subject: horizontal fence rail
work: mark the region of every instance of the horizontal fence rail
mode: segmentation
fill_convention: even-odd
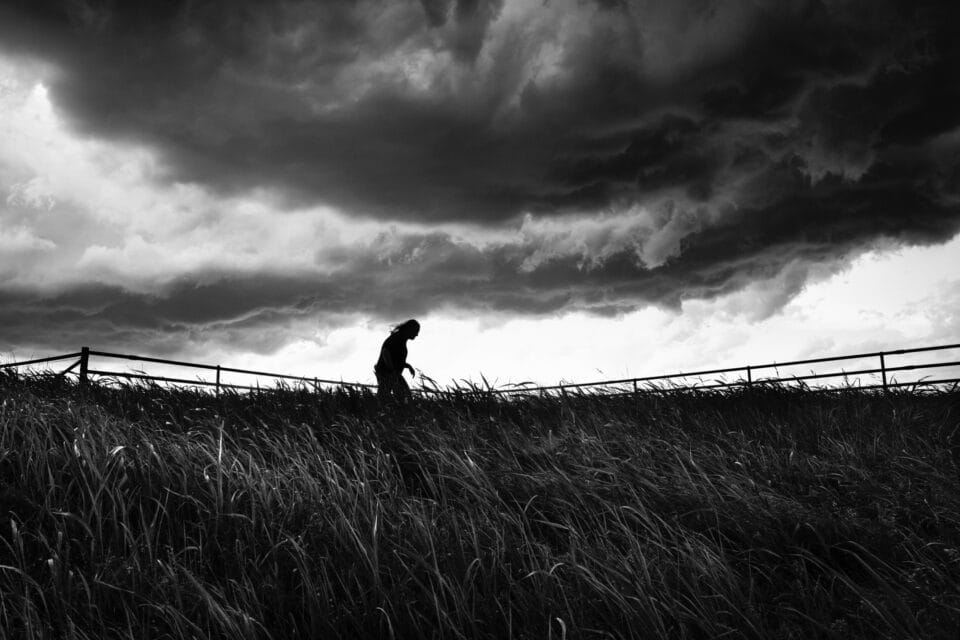
[[[957,386],[960,382],[960,371],[944,377],[899,382],[894,374],[910,371],[934,372],[949,367],[960,368],[960,359],[889,366],[886,358],[916,354],[960,349],[960,344],[943,345],[807,359],[639,377],[539,386],[518,384],[508,388],[477,388],[445,390],[423,387],[415,390],[424,394],[454,395],[466,393],[487,393],[505,396],[525,394],[555,394],[599,392],[608,395],[649,393],[670,390],[713,389],[730,388],[775,383],[803,383],[841,378],[844,387],[853,386],[859,389],[885,389],[905,387]],[[99,351],[83,347],[79,352],[0,364],[0,370],[71,360],[76,361],[57,375],[75,374],[83,386],[94,376],[103,379],[124,379],[213,388],[217,394],[221,389],[244,390],[263,390],[262,386],[228,383],[220,378],[225,373],[269,378],[278,382],[292,381],[309,386],[318,392],[322,385],[356,389],[377,389],[375,384],[285,374],[135,355]],[[122,360],[196,369],[215,373],[215,380],[153,375],[142,372],[90,368],[90,358]],[[779,370],[790,367],[817,365],[865,360],[876,363],[859,369],[808,373],[781,377]],[[860,384],[859,376],[879,376],[879,381],[873,384]],[[775,375],[766,377],[757,373],[774,369]],[[693,384],[677,384],[691,379],[700,380]],[[732,381],[725,378],[733,375],[739,376]],[[811,387],[824,390],[835,387]],[[705,381],[706,376],[720,376]],[[858,384],[850,385],[851,378]]]
[[[233,373],[260,376],[278,380],[288,380],[311,384],[316,388],[321,384],[325,384],[345,387],[366,388],[376,388],[376,385],[354,382],[349,382],[313,377],[308,377],[246,369],[217,365],[185,362],[144,356],[120,354],[91,350],[87,353],[93,357],[111,358],[195,368],[216,372],[216,381],[211,381],[176,379],[114,371],[88,370],[89,374],[114,377],[123,377],[133,379],[156,380],[186,384],[196,384],[202,386],[215,386],[219,388],[249,389],[254,390],[257,386],[227,384],[220,381],[221,373]]]
[[[68,359],[79,358],[82,354],[82,352],[73,353],[60,355],[23,361],[7,363],[0,363],[0,370],[8,368],[12,368],[42,363],[45,363]]]

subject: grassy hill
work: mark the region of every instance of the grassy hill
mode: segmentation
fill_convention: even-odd
[[[396,412],[386,411],[371,395],[284,390],[216,398],[196,392],[142,387],[80,389],[55,378],[2,376],[0,380],[0,638],[781,638],[957,638],[960,617],[960,392],[824,393],[769,387],[723,393],[673,393],[660,396],[499,399],[486,394],[418,400]]]

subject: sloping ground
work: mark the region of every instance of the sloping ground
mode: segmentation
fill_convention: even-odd
[[[817,393],[770,387],[724,394],[682,393],[653,397],[500,400],[483,396],[417,401],[403,408],[382,407],[371,395],[315,394],[292,390],[220,397],[143,387],[79,389],[60,380],[0,377],[0,636],[8,638],[330,637],[559,638],[956,638],[960,623],[960,393]]]

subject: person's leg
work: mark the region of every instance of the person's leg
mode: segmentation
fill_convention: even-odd
[[[406,401],[411,395],[408,385],[401,374],[397,373],[391,373],[389,374],[377,375],[378,387],[377,395],[379,399],[385,400],[394,399],[402,401]]]
[[[396,394],[398,398],[405,402],[411,398],[411,391],[402,373],[397,375]]]
[[[377,385],[377,398],[381,400],[385,400],[391,396],[391,376],[382,374],[378,372],[376,373]]]

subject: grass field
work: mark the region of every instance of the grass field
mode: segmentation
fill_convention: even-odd
[[[4,638],[838,638],[958,638],[960,617],[960,392],[824,393],[769,387],[723,393],[670,393],[661,396],[498,399],[489,395],[420,399],[391,415],[371,395],[284,390],[216,398],[198,392],[142,387],[78,389],[75,384],[44,376],[1,376],[0,389],[0,635]]]

